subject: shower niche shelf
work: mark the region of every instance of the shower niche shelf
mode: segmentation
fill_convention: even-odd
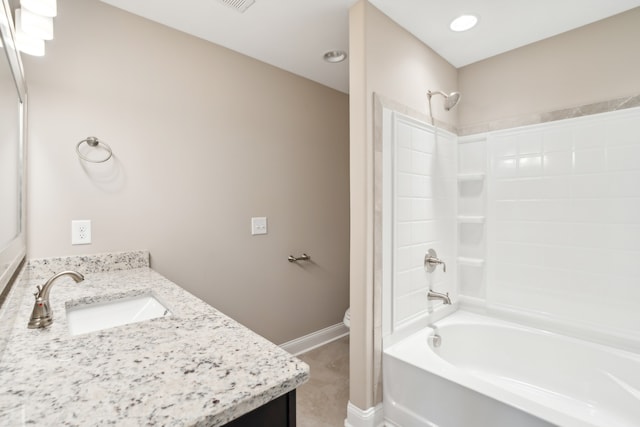
[[[460,265],[464,266],[477,267],[483,267],[485,262],[485,260],[481,258],[465,257],[458,257],[457,260],[459,264]]]
[[[485,221],[485,216],[481,215],[458,215],[457,219],[459,223],[474,224],[483,224]]]
[[[486,295],[485,283],[487,250],[486,249],[486,214],[487,210],[486,201],[489,182],[491,177],[488,173],[486,156],[487,144],[486,135],[474,135],[460,138],[458,147],[457,200],[458,245],[456,258],[458,269],[458,284],[461,297],[474,299],[483,303]]]
[[[461,173],[457,175],[459,183],[460,182],[467,182],[480,181],[484,180],[485,176],[485,173]]]

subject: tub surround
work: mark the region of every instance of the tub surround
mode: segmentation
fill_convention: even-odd
[[[386,141],[402,141],[404,129],[392,120],[384,105],[376,110],[378,140],[384,144],[375,165],[391,178],[386,185],[380,174],[376,174],[376,216],[394,206],[394,215],[380,215],[392,219],[376,229],[376,238],[384,236],[376,254],[376,309],[380,313],[374,333],[377,345],[382,345],[383,407],[385,422],[395,426],[468,426],[479,419],[491,426],[580,427],[637,426],[640,415],[637,403],[640,384],[637,322],[638,312],[632,308],[638,296],[633,285],[638,282],[637,257],[640,168],[635,161],[640,153],[638,95],[540,116],[535,125],[471,135],[459,139],[456,175],[458,202],[451,216],[460,222],[450,236],[459,238],[449,267],[459,280],[442,290],[457,290],[460,311],[438,318],[443,309],[413,297],[415,314],[399,321],[402,293],[419,290],[421,269],[420,227],[404,227],[412,214],[418,226],[425,214],[406,203],[406,212],[394,201],[410,194],[415,201],[422,188],[407,179],[407,174],[417,175],[419,170],[406,170],[422,161],[419,152],[405,158],[385,148]],[[440,226],[426,234],[438,250],[448,236],[439,237]],[[605,272],[591,271],[593,257],[607,261],[612,268]],[[440,198],[428,213],[441,214],[447,210],[447,201]],[[427,344],[433,340],[427,324],[434,325],[440,336],[440,347]],[[463,309],[473,309],[498,318],[475,316]],[[415,149],[413,131],[409,143],[398,144],[404,149]],[[445,160],[447,154],[441,151],[432,164]],[[404,243],[409,250],[399,253],[397,243]],[[417,275],[396,275],[398,268]],[[517,321],[520,325],[504,322],[500,317]],[[428,195],[451,194],[432,190]],[[445,168],[419,169],[442,172]],[[462,329],[455,322],[468,324]]]
[[[12,303],[20,305],[0,363],[0,424],[69,425],[93,425],[97,421],[121,425],[222,425],[294,390],[308,379],[309,369],[307,365],[272,343],[244,327],[149,268],[147,251],[84,257],[72,257],[30,261],[15,286],[26,288],[23,299]],[[137,294],[150,291],[171,309],[171,316],[76,336],[70,336],[64,306]],[[66,278],[59,279],[51,290],[50,299],[55,322],[47,329],[26,329],[33,304],[32,290],[52,273],[74,268],[85,275],[85,280],[77,284]]]

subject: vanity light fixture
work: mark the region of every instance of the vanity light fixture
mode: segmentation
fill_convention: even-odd
[[[477,16],[468,14],[463,14],[453,20],[450,24],[450,30],[457,32],[461,32],[469,30],[477,24],[478,20]]]
[[[57,15],[57,0],[20,0],[20,4],[22,8],[27,9],[36,14],[43,16],[52,18]]]
[[[40,39],[47,40],[53,40],[53,18],[37,14],[27,9],[21,9],[21,23],[22,31],[30,36]]]
[[[15,12],[16,46],[20,51],[33,56],[45,56],[45,44],[44,40],[33,36],[26,33],[22,30],[21,17],[22,12],[21,9],[16,9]]]
[[[35,56],[45,56],[45,40],[53,40],[53,19],[57,14],[57,0],[20,0],[21,8],[16,8],[15,13],[16,46],[21,52]]]

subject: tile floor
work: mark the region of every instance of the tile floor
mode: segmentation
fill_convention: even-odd
[[[347,406],[349,394],[349,336],[347,336],[298,356],[302,360],[310,365],[310,377],[309,381],[297,389],[297,427],[342,427],[347,414]]]

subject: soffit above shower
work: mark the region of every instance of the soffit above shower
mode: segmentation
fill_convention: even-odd
[[[336,65],[323,61],[323,53],[332,50],[348,50],[348,10],[358,0],[254,0],[228,0],[100,0],[116,7],[228,48],[343,92],[348,93],[348,60]],[[530,43],[591,23],[636,7],[640,7],[640,0],[485,0],[481,2],[472,0],[369,0],[372,4],[437,52],[455,66],[460,67]],[[462,13],[473,13],[479,17],[479,24],[467,33],[453,33],[449,28],[450,21]],[[237,13],[246,4],[250,7],[243,13]]]

